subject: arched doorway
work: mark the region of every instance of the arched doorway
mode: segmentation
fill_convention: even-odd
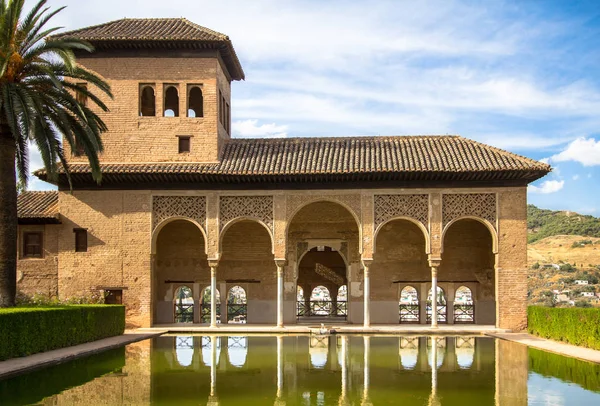
[[[360,231],[355,213],[340,203],[331,201],[316,201],[305,205],[293,214],[288,226],[287,237],[288,250],[291,254],[288,258],[288,267],[295,271],[296,283],[303,291],[303,295],[296,295],[296,317],[299,322],[315,322],[316,317],[325,318],[329,320],[343,321],[347,319],[354,323],[362,323],[363,303],[358,286],[362,283],[363,276],[359,250]],[[325,316],[311,313],[311,294],[316,286],[325,286],[330,294],[329,314]],[[340,292],[342,285],[347,287]],[[294,296],[289,295],[289,300]]]
[[[426,233],[417,223],[407,219],[394,219],[380,226],[375,236],[375,250],[371,267],[371,290],[373,297],[371,304],[371,322],[376,323],[424,323],[423,317],[419,313],[420,307],[419,302],[421,289],[427,281],[431,279],[431,269],[428,261]]]
[[[247,316],[247,300],[246,291],[240,286],[233,286],[229,291],[227,301],[227,317],[228,323],[232,323],[245,324]]]
[[[411,285],[407,285],[402,289],[400,293],[399,306],[399,323],[414,323],[418,324],[420,321],[420,309],[417,289]]]
[[[178,219],[159,226],[155,234],[153,250],[155,257],[153,265],[152,299],[153,305],[153,324],[168,324],[178,322],[199,322],[198,306],[193,305],[198,302],[200,291],[198,285],[201,280],[209,280],[209,269],[205,247],[205,240],[202,232],[198,226],[191,221]],[[181,301],[181,312],[178,312],[176,306]],[[182,287],[188,288],[182,291]],[[183,297],[179,296],[183,293]]]
[[[303,286],[306,290],[302,290],[302,295],[297,295],[297,317],[299,321],[313,321],[317,319],[326,320],[345,319],[347,315],[347,290],[346,265],[344,260],[339,253],[331,247],[319,246],[308,251],[300,261],[298,279],[298,286]],[[305,297],[305,291],[310,293],[309,297]],[[343,297],[345,300],[338,302],[338,299]]]
[[[203,290],[201,297],[201,323],[211,323],[211,287],[209,286]],[[216,314],[217,323],[221,323],[221,307],[220,294],[218,288],[216,291],[216,302],[217,316]]]
[[[461,319],[451,318],[460,322],[465,322],[471,317],[476,324],[494,325],[496,321],[495,272],[494,267],[495,261],[492,232],[483,222],[474,219],[466,218],[452,223],[443,234],[443,248],[442,259],[438,274],[439,281],[452,282],[455,287],[466,286],[471,292],[471,300],[473,308],[466,313],[462,312],[462,308],[458,308]],[[459,299],[458,295],[452,295],[449,300]],[[466,300],[467,296],[461,295],[460,300]]]

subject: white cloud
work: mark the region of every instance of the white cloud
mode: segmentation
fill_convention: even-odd
[[[575,181],[579,179],[580,177],[580,175],[578,174],[575,175],[571,178]]]
[[[550,158],[543,158],[538,161],[546,164],[549,164],[550,160]]]
[[[542,182],[540,186],[530,185],[528,187],[528,191],[532,193],[541,194],[548,194],[557,192],[563,188],[565,182],[563,180],[557,181],[559,180],[550,180]]]
[[[247,137],[251,138],[254,137],[258,138],[277,137],[287,137],[288,125],[277,125],[274,123],[258,125],[258,120],[247,119],[249,120],[235,121],[232,125],[232,132],[234,137]]]
[[[556,162],[569,161],[575,161],[580,163],[585,166],[591,166],[600,165],[600,140],[597,141],[593,138],[580,137],[569,144],[565,150],[551,157],[552,160]]]

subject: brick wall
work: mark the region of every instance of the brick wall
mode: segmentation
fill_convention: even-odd
[[[17,268],[17,287],[19,292],[29,296],[38,295],[43,295],[50,298],[58,296],[58,236],[60,225],[55,225],[18,225],[18,245],[17,252],[18,257]],[[43,237],[43,256],[40,258],[24,258],[22,253],[23,247],[23,232],[41,232]]]

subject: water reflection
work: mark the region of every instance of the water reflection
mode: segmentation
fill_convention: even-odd
[[[88,383],[64,391],[65,386],[55,385],[60,394],[53,395],[40,402],[29,396],[27,403],[38,402],[44,405],[134,404],[172,405],[258,405],[271,404],[279,406],[414,404],[419,405],[524,405],[545,399],[543,381],[552,379],[553,399],[563,397],[565,403],[576,404],[578,399],[585,399],[590,405],[600,402],[600,372],[600,366],[541,352],[528,351],[526,347],[517,344],[480,337],[474,337],[280,336],[223,337],[186,335],[161,337],[126,347],[124,367],[118,370],[98,368],[105,376],[93,375]],[[30,392],[35,392],[36,385],[69,376],[69,368],[63,368],[62,375],[35,376],[35,380],[0,382],[1,404],[20,404],[16,398],[17,388],[27,385]],[[528,379],[533,392],[528,392]],[[561,382],[575,382],[578,386]]]

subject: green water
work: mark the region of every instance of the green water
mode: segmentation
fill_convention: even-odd
[[[274,405],[304,406],[321,405],[600,405],[600,366],[532,349],[513,343],[480,337],[396,337],[330,336],[326,337],[294,336],[207,337],[197,336],[165,336],[0,382],[0,405],[40,404],[45,405]]]

